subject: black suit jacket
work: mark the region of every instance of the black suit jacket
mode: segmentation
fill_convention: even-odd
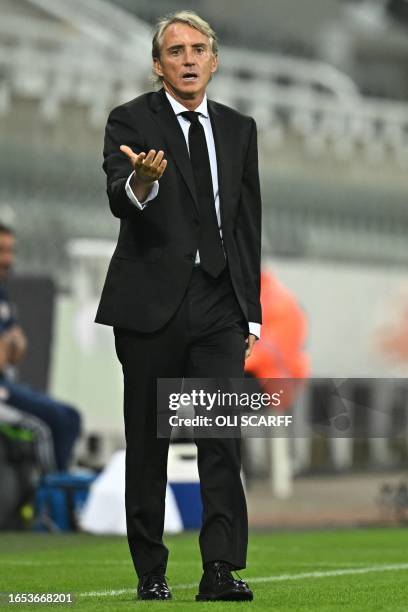
[[[111,213],[120,219],[120,231],[116,248],[110,263],[96,318],[97,323],[146,332],[156,331],[170,319],[181,302],[190,278],[198,244],[199,216],[193,174],[185,139],[177,118],[162,87],[161,91],[144,94],[112,110],[108,119],[105,135],[103,167],[107,175],[107,191]],[[234,290],[247,321],[261,322],[260,287],[261,207],[258,165],[256,125],[254,120],[224,105],[208,100],[208,108],[216,147],[221,219],[224,245]],[[141,211],[127,198],[125,185],[131,170],[128,158],[118,149],[124,143],[137,152],[162,149],[169,164],[159,182],[159,194]]]

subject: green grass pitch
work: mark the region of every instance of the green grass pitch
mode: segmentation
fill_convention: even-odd
[[[399,528],[324,531],[251,532],[247,569],[239,573],[247,580],[254,592],[254,602],[194,602],[201,573],[201,566],[196,532],[164,538],[170,551],[167,573],[174,600],[167,602],[139,602],[134,599],[136,582],[125,538],[113,537],[97,537],[81,534],[57,535],[28,533],[0,535],[0,592],[5,593],[75,593],[75,603],[71,605],[5,604],[4,595],[0,608],[12,610],[54,609],[127,611],[141,608],[151,610],[167,608],[186,611],[205,607],[211,611],[239,609],[314,612],[320,611],[389,612],[408,611],[408,530]]]

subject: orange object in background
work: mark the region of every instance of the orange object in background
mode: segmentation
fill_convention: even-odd
[[[385,313],[385,320],[376,331],[375,338],[375,347],[378,353],[387,361],[397,365],[405,365],[408,361],[408,296],[406,291],[401,291],[386,304]]]
[[[263,320],[261,333],[261,337],[255,344],[251,356],[246,360],[245,371],[255,377],[261,379],[303,379],[308,377],[310,370],[309,358],[304,349],[307,333],[307,320],[304,313],[292,292],[281,283],[272,273],[263,271],[261,275],[261,299]],[[281,407],[286,408],[291,405],[295,397],[298,384],[294,386],[287,383],[285,387],[285,398]],[[262,388],[268,385],[264,382]]]

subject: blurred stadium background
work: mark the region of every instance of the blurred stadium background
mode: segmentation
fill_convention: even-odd
[[[213,24],[221,41],[219,72],[210,84],[209,96],[255,117],[258,127],[264,213],[263,264],[296,296],[308,322],[307,350],[310,358],[310,375],[316,378],[365,378],[356,393],[375,393],[385,410],[373,411],[373,419],[381,419],[384,438],[326,440],[304,434],[284,446],[283,482],[275,449],[268,439],[246,441],[246,473],[252,526],[354,524],[381,521],[378,504],[384,482],[404,490],[407,454],[406,390],[403,386],[391,394],[380,385],[382,378],[405,378],[408,366],[408,204],[408,3],[404,0],[197,0],[193,2],[173,0],[0,0],[0,219],[14,227],[18,238],[17,276],[20,281],[20,309],[32,344],[21,377],[78,406],[84,418],[85,430],[76,452],[76,460],[91,467],[102,468],[115,450],[123,448],[121,401],[121,371],[116,361],[111,330],[92,324],[108,261],[117,237],[118,224],[108,211],[102,162],[103,131],[109,109],[151,88],[151,29],[158,16],[180,9],[193,9]],[[302,398],[304,414],[314,417],[313,395]],[[396,499],[396,509],[408,507],[408,494]],[[390,520],[403,520],[403,514],[396,512]]]

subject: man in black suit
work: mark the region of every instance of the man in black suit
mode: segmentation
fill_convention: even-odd
[[[168,599],[172,597],[165,578],[168,551],[162,541],[169,439],[157,438],[156,383],[158,378],[243,377],[244,362],[261,331],[260,282],[261,205],[258,171],[256,121],[206,97],[206,87],[218,65],[217,40],[212,28],[195,13],[184,11],[159,21],[153,40],[153,69],[163,88],[143,95],[114,109],[109,116],[105,133],[104,168],[107,175],[107,191],[112,214],[121,220],[117,246],[109,266],[96,321],[114,327],[116,352],[123,368],[126,451],[126,502],[128,542],[139,581],[137,592],[140,599]],[[196,439],[203,509],[203,521],[199,541],[204,570],[197,600],[251,600],[253,595],[245,581],[235,579],[231,572],[245,567],[248,532],[246,503],[240,475],[240,439]]]

